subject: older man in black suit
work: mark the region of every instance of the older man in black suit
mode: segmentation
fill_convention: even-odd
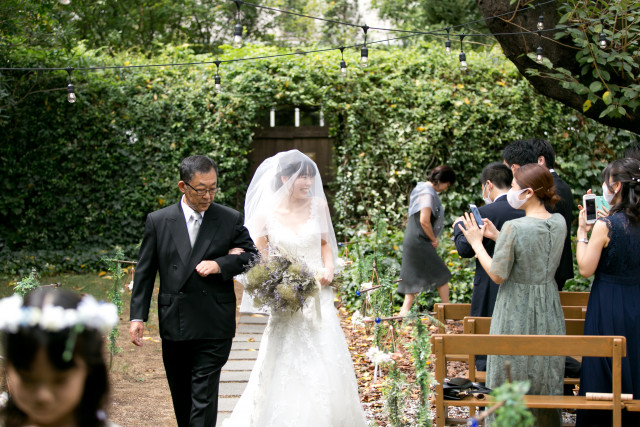
[[[136,270],[131,301],[131,315],[130,336],[133,343],[140,346],[148,315],[157,271],[161,277],[158,299],[158,312],[164,364],[179,427],[194,427],[215,426],[217,417],[218,387],[221,369],[228,359],[235,330],[236,299],[232,277],[242,272],[257,252],[239,213],[229,208],[213,203],[218,187],[218,173],[216,163],[204,156],[191,156],[184,159],[180,166],[180,180],[177,187],[183,194],[179,202],[148,215]]]
[[[481,216],[490,220],[500,230],[506,221],[524,216],[524,211],[512,208],[507,201],[506,194],[511,186],[513,176],[511,170],[499,161],[488,165],[483,170],[481,176],[483,198],[486,204],[479,209]],[[499,285],[492,281],[487,273],[476,258],[476,263],[471,304],[471,316],[492,317]],[[476,255],[461,230],[463,226],[460,218],[454,222],[454,241],[459,255],[464,258],[470,258]],[[483,245],[491,257],[495,247],[495,241],[484,237]],[[477,356],[476,361],[476,368],[481,371],[486,369],[486,356]]]

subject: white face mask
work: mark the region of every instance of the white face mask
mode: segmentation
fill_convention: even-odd
[[[524,192],[528,190],[528,188],[523,189],[518,191],[511,188],[507,194],[507,200],[510,206],[515,209],[519,209],[522,205],[526,203],[529,197],[523,199],[519,199],[519,196]]]
[[[603,196],[607,203],[611,204],[613,197],[614,199],[615,193],[611,193],[606,183],[603,183],[602,187],[603,191]]]
[[[484,185],[483,188],[483,200],[485,204],[486,205],[490,204],[494,201],[492,199],[491,201],[490,194],[491,190],[489,190],[489,194],[485,197],[485,190],[487,187],[487,185]]]

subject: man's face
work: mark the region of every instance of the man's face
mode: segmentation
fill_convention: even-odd
[[[214,199],[217,189],[217,175],[214,169],[212,169],[208,172],[202,173],[196,172],[190,182],[179,181],[178,185],[180,190],[185,196],[186,203],[194,210],[198,212],[203,212],[207,210]]]

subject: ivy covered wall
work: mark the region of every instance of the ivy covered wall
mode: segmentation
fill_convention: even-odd
[[[407,197],[415,182],[424,179],[426,170],[445,162],[458,172],[457,186],[442,196],[449,217],[457,216],[470,201],[480,202],[479,172],[486,163],[500,159],[502,148],[516,138],[547,137],[557,150],[559,172],[580,196],[590,185],[598,189],[599,172],[636,136],[600,126],[535,93],[531,87],[499,53],[468,53],[469,72],[459,72],[456,55],[447,56],[440,45],[426,45],[414,48],[370,48],[371,68],[360,69],[356,51],[345,51],[350,76],[344,82],[339,79],[339,52],[226,63],[219,66],[224,92],[216,95],[213,88],[214,65],[73,72],[78,101],[74,104],[66,103],[66,72],[15,75],[14,100],[21,100],[0,115],[0,170],[3,178],[0,200],[1,273],[20,274],[32,267],[75,270],[95,268],[101,252],[123,245],[128,256],[135,256],[135,246],[141,238],[146,213],[177,201],[178,164],[184,156],[199,153],[209,154],[219,163],[221,191],[215,200],[241,210],[248,181],[248,155],[256,122],[273,106],[280,104],[321,106],[335,144],[335,225],[342,238],[348,238],[365,219],[381,218],[393,225],[401,225],[406,213]],[[280,53],[274,48],[249,46],[215,58],[193,54],[185,47],[169,48],[159,57],[145,58],[129,54],[113,57],[94,51],[79,50],[71,61],[73,66],[208,61]],[[41,62],[24,52],[15,52],[14,66],[61,66]]]

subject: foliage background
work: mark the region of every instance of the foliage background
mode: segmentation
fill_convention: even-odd
[[[26,275],[35,266],[41,271],[97,269],[104,251],[120,244],[128,257],[135,257],[135,247],[141,237],[146,213],[177,201],[177,166],[181,158],[192,153],[207,153],[219,162],[221,191],[216,200],[242,210],[252,136],[259,119],[277,104],[321,106],[334,140],[336,181],[331,185],[334,192],[334,222],[340,240],[351,240],[361,228],[379,219],[402,232],[409,192],[430,168],[445,162],[458,172],[458,183],[442,197],[449,220],[463,212],[469,202],[481,203],[479,172],[490,161],[500,160],[503,146],[518,138],[541,136],[550,140],[558,153],[557,169],[579,197],[588,187],[599,188],[599,173],[606,162],[615,158],[636,136],[599,125],[538,94],[498,52],[467,53],[470,72],[459,72],[456,55],[448,56],[440,44],[425,43],[411,48],[370,47],[373,66],[360,70],[356,50],[344,51],[350,72],[346,83],[339,80],[339,52],[225,63],[219,68],[225,91],[217,96],[213,90],[214,65],[73,72],[78,100],[75,104],[66,103],[67,72],[13,73],[11,90],[14,103],[5,105],[0,118],[0,168],[3,188],[0,194],[0,235],[5,246],[0,251],[0,267],[3,274]],[[14,66],[111,65],[226,60],[288,52],[282,48],[250,46],[235,50],[225,46],[223,55],[195,54],[188,45],[166,47],[151,59],[130,52],[114,55],[80,45],[67,56],[53,58],[33,49],[14,50],[8,59]]]

